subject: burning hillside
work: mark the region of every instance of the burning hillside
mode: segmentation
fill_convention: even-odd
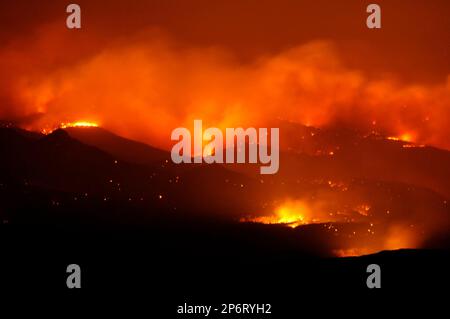
[[[54,130],[59,129],[64,129],[73,127],[77,128],[78,127],[82,128],[93,127],[98,127],[98,124],[94,122],[82,121],[77,121],[75,122],[63,123],[59,124],[59,126],[55,128],[43,128],[41,129],[41,133],[45,134],[49,134],[53,132]]]
[[[166,149],[170,147],[168,136],[173,128],[188,126],[194,118],[202,119],[206,125],[221,128],[259,126],[277,118],[315,127],[342,125],[368,133],[373,132],[420,144],[429,144],[448,149],[448,125],[450,98],[450,86],[448,78],[438,83],[407,83],[390,76],[372,77],[357,69],[349,68],[342,62],[341,53],[332,41],[311,41],[274,54],[260,56],[247,63],[238,63],[231,52],[217,48],[201,47],[174,49],[177,45],[175,40],[162,40],[150,32],[130,43],[114,43],[83,58],[63,65],[30,65],[27,70],[22,69],[29,57],[36,56],[40,47],[54,45],[54,55],[65,55],[65,49],[62,42],[53,42],[55,37],[62,37],[53,25],[43,32],[39,32],[31,39],[16,39],[14,45],[0,48],[0,67],[8,81],[2,80],[0,117],[15,119],[21,126],[35,130],[47,130],[63,123],[82,118],[96,119],[104,127],[122,136],[132,138]],[[27,43],[26,53],[22,52],[23,40]]]
[[[259,1],[249,10],[241,10],[241,4],[224,1],[220,11],[207,1],[200,1],[207,9],[195,10],[181,2],[169,9],[161,2],[134,1],[126,4],[110,4],[114,19],[104,16],[103,5],[90,0],[86,7],[86,29],[68,30],[58,16],[28,17],[23,26],[0,35],[0,97],[0,117],[9,123],[0,129],[0,190],[3,202],[0,213],[8,223],[43,220],[57,223],[67,215],[70,222],[88,223],[92,216],[73,213],[83,211],[112,223],[143,223],[163,219],[195,218],[195,226],[212,217],[241,229],[252,227],[281,233],[281,245],[304,249],[309,245],[325,255],[358,255],[399,248],[422,248],[450,229],[450,127],[450,71],[448,67],[448,17],[433,7],[417,11],[415,21],[422,21],[422,14],[434,14],[430,28],[407,24],[407,28],[396,26],[387,17],[388,41],[381,40],[376,33],[366,30],[360,18],[337,17],[334,5],[305,5],[302,1],[278,2],[277,9]],[[175,165],[170,159],[171,133],[177,127],[189,127],[197,118],[206,126],[223,131],[227,128],[271,127],[275,129],[280,140],[280,162],[273,176],[261,176],[250,164]],[[192,157],[216,155],[216,148],[200,148]],[[237,20],[232,28],[225,28],[224,17]],[[403,9],[392,4],[391,14],[403,14]],[[304,28],[303,21],[314,23],[315,28]],[[37,206],[41,215],[28,215]],[[212,135],[199,137],[200,142],[212,139]],[[302,19],[291,16],[292,12],[302,13]],[[354,4],[345,4],[353,10],[360,11]],[[322,17],[309,15],[309,9]],[[204,12],[212,16],[194,16]]]
[[[55,154],[46,160],[34,146],[29,149],[36,155],[30,155],[44,175],[40,177],[34,173],[26,177],[27,183],[60,189],[63,185],[60,181],[77,179],[76,187],[68,183],[64,188],[79,193],[74,198],[83,198],[84,192],[114,202],[126,199],[133,203],[137,200],[139,205],[162,204],[174,212],[182,213],[186,208],[200,210],[211,217],[217,212],[229,219],[247,223],[280,224],[299,232],[309,225],[316,225],[315,235],[307,240],[314,242],[320,236],[330,236],[329,243],[334,254],[341,256],[368,254],[384,250],[424,247],[433,237],[446,232],[450,229],[448,199],[449,153],[428,147],[410,148],[413,143],[376,135],[364,135],[337,129],[318,129],[280,122],[280,127],[290,134],[280,158],[280,173],[273,176],[261,176],[250,168],[251,164],[236,164],[219,171],[216,167],[210,169],[204,177],[199,173],[206,169],[200,166],[192,171],[182,166],[168,163],[169,154],[104,132],[93,123],[81,121],[59,125],[68,133],[81,141],[114,154],[114,158],[101,165],[106,168],[112,165],[100,180],[95,177],[102,171],[97,171],[93,176],[69,175],[65,178],[46,168],[45,163],[59,158],[65,161],[65,154],[78,153],[79,162],[88,164],[87,149],[82,151],[73,142],[51,138],[57,149],[48,149],[50,140],[44,144],[47,150],[44,154]],[[138,168],[116,174],[117,160],[123,160],[147,166],[139,178]],[[75,162],[61,164],[56,161],[54,167],[73,166]],[[22,162],[17,157],[11,161],[17,167]],[[205,202],[201,199],[205,195],[216,199]],[[23,167],[31,168],[24,156]],[[243,176],[234,176],[230,169],[239,172]],[[145,176],[150,176],[148,187]],[[329,154],[330,149],[334,149],[334,155]],[[86,166],[83,170],[91,170]]]

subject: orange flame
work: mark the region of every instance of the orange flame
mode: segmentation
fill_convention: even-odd
[[[100,125],[99,124],[95,122],[83,121],[78,121],[74,122],[65,122],[61,123],[58,127],[54,128],[48,128],[48,127],[41,129],[41,133],[45,134],[49,134],[51,133],[58,128],[63,129],[71,127],[97,127]]]
[[[405,133],[404,133],[399,136],[391,136],[386,139],[397,141],[412,142],[414,141],[414,134],[412,133],[407,133],[409,132]]]
[[[60,126],[60,128],[77,127],[96,127],[100,126],[96,123],[94,122],[80,121],[76,121],[78,122],[68,123],[62,123]]]
[[[283,224],[290,227],[294,228],[300,225],[308,224],[318,222],[320,221],[316,218],[312,218],[312,212],[305,202],[297,200],[290,200],[280,206],[275,210],[274,214],[267,216],[263,216],[251,218],[242,219],[241,221],[250,222],[255,222],[267,224]]]

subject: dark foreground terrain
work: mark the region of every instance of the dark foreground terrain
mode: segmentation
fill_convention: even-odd
[[[8,296],[25,302],[29,300],[60,300],[79,307],[88,303],[109,311],[123,307],[142,310],[152,318],[184,317],[176,314],[177,306],[185,304],[206,304],[221,310],[224,303],[246,303],[271,304],[273,314],[262,316],[245,316],[212,314],[208,317],[255,318],[290,318],[307,310],[318,310],[326,303],[322,313],[346,313],[350,304],[377,305],[379,311],[392,302],[398,307],[409,307],[410,298],[420,299],[423,304],[429,296],[444,298],[450,281],[450,255],[448,250],[408,250],[388,251],[366,256],[341,258],[321,257],[300,248],[289,247],[289,237],[279,229],[260,229],[257,225],[201,224],[184,221],[158,221],[152,226],[96,226],[77,228],[1,225],[0,238],[2,243],[1,288]],[[74,263],[81,267],[81,289],[68,289],[66,285],[66,267]],[[381,268],[381,289],[369,289],[366,285],[368,264],[378,264]]]
[[[295,158],[291,172],[262,182],[247,172],[231,171],[215,165],[191,168],[175,167],[166,160],[167,153],[99,131],[79,138],[89,139],[83,143],[60,130],[46,136],[13,128],[1,128],[0,133],[0,261],[0,287],[4,306],[11,300],[19,301],[23,309],[32,300],[44,299],[43,305],[61,300],[72,310],[87,302],[109,311],[119,308],[143,309],[144,317],[156,318],[185,317],[176,313],[179,305],[209,305],[218,310],[208,316],[215,318],[292,318],[301,316],[308,310],[324,313],[346,312],[362,302],[370,311],[394,303],[401,308],[410,309],[413,300],[420,299],[419,305],[431,296],[434,308],[442,304],[437,298],[446,298],[450,280],[450,241],[448,237],[448,153],[431,149],[412,149],[373,139],[367,142],[386,144],[396,155],[417,150],[419,170],[406,170],[413,175],[395,174],[395,182],[380,182],[362,168],[359,177],[347,177],[348,186],[334,187],[329,174],[342,171],[330,165],[340,159],[326,159],[322,156]],[[347,207],[358,204],[362,192],[370,195],[371,207],[366,215],[352,209],[346,216],[358,218],[352,223],[337,218],[333,225],[341,230],[337,233],[328,231],[328,224],[320,223],[292,228],[286,226],[239,222],[242,212],[262,211],[262,204],[285,194],[298,196],[331,194],[326,202]],[[386,251],[366,256],[334,258],[336,249],[364,243],[371,235],[366,234],[347,243],[346,226],[351,232],[361,226],[364,232],[373,221],[378,235],[393,223],[413,224],[426,235],[425,249]],[[221,314],[222,304],[271,304],[271,314]],[[81,289],[67,289],[67,267],[70,263],[81,266]],[[366,284],[370,263],[381,266],[381,289],[369,289]],[[430,176],[421,187],[412,187],[407,183],[417,184],[420,174]],[[393,155],[389,165],[396,168],[395,161],[399,157]],[[427,159],[435,161],[433,165],[419,165]],[[344,178],[348,173],[333,177]]]

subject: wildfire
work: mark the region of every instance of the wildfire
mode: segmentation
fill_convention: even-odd
[[[409,142],[413,142],[413,135],[410,133],[404,133],[399,136],[391,136],[386,138],[389,140],[400,141]]]
[[[413,224],[409,226],[401,225],[392,225],[394,226],[389,226],[377,240],[370,243],[361,244],[357,241],[356,241],[348,247],[334,250],[335,255],[339,257],[346,257],[366,255],[385,250],[393,250],[415,248],[420,246],[421,238],[414,230]],[[361,240],[364,237],[360,237]]]
[[[290,227],[294,228],[300,225],[308,224],[314,222],[318,222],[318,220],[310,218],[311,214],[309,209],[306,204],[300,201],[289,201],[275,210],[274,214],[267,216],[263,216],[252,218],[243,219],[240,221],[249,222],[254,222],[266,224],[283,224]]]
[[[43,128],[41,131],[41,133],[45,134],[49,134],[51,133],[58,128],[63,129],[71,127],[97,127],[99,126],[98,123],[85,121],[79,121],[75,122],[65,122],[61,123],[58,127],[54,128]]]
[[[67,123],[61,123],[60,128],[77,127],[97,127],[99,126],[97,123],[84,121],[77,121],[79,122]]]
[[[384,249],[392,250],[404,248],[413,248],[419,245],[420,241],[412,226],[408,227],[400,225],[391,226],[384,241]]]

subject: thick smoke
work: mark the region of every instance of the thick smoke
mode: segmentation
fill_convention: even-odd
[[[317,127],[342,123],[368,132],[373,130],[391,136],[407,135],[413,141],[450,149],[448,119],[450,115],[450,75],[446,82],[438,84],[404,83],[392,76],[369,77],[361,71],[348,68],[342,63],[338,51],[331,41],[309,42],[278,53],[259,57],[250,62],[243,63],[234,58],[232,53],[220,47],[185,47],[155,31],[142,32],[123,39],[106,40],[92,32],[70,38],[60,29],[48,25],[31,35],[3,46],[0,53],[0,117],[18,120],[25,127],[38,130],[58,126],[60,122],[93,121],[119,134],[165,148],[170,146],[170,131],[179,126],[191,127],[193,119],[202,119],[207,126],[228,127],[268,125],[279,118]]]

